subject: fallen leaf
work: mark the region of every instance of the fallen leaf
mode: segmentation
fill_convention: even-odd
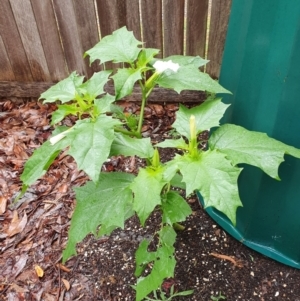
[[[14,283],[10,286],[10,290],[13,290],[18,293],[23,293],[28,292],[28,289],[21,287],[15,283]]]
[[[26,212],[20,221],[17,211],[15,210],[13,214],[13,218],[11,222],[7,231],[8,236],[11,237],[18,233],[22,232],[25,227],[27,223],[27,217]]]
[[[12,274],[14,277],[18,276],[25,266],[27,262],[28,256],[27,254],[22,254],[18,259],[18,260],[15,264],[12,270]]]
[[[36,283],[38,280],[38,278],[35,271],[31,268],[23,271],[20,274],[16,279],[18,281],[22,282],[26,282],[30,281],[30,283]]]
[[[6,211],[7,199],[6,197],[2,196],[0,196],[0,214],[2,214]]]
[[[70,284],[69,281],[63,278],[61,279],[64,284],[65,287],[68,292],[70,288]]]
[[[66,193],[68,190],[68,186],[65,182],[64,184],[60,185],[58,189],[58,192],[62,193]]]
[[[44,271],[39,265],[35,265],[35,268],[34,266],[37,275],[40,279],[41,278],[44,276]]]
[[[71,270],[65,266],[59,263],[56,265],[56,266],[62,270],[66,272],[71,272]]]

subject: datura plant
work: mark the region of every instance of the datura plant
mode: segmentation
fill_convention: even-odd
[[[53,133],[51,138],[35,151],[26,163],[21,178],[23,185],[22,192],[44,175],[57,156],[65,149],[76,162],[79,170],[83,170],[91,178],[84,186],[74,188],[76,196],[76,206],[71,221],[66,248],[63,252],[63,263],[76,253],[76,244],[92,233],[97,237],[110,234],[115,228],[123,228],[126,220],[136,214],[143,226],[151,213],[155,210],[161,210],[161,229],[152,236],[157,248],[151,252],[147,249],[151,240],[143,240],[136,251],[136,267],[135,274],[137,281],[133,286],[136,291],[136,301],[142,300],[154,290],[158,289],[165,278],[173,277],[176,264],[174,246],[178,223],[183,222],[191,212],[189,205],[174,187],[184,188],[187,196],[197,190],[201,193],[206,207],[212,206],[225,214],[235,226],[237,208],[242,205],[239,195],[237,181],[242,169],[239,164],[244,163],[256,166],[275,179],[279,180],[278,167],[283,160],[285,154],[300,158],[300,150],[273,139],[262,133],[249,131],[237,125],[225,124],[220,126],[219,122],[228,106],[218,98],[209,97],[204,103],[190,109],[180,104],[173,127],[180,136],[178,139],[169,139],[154,145],[149,138],[144,138],[141,131],[144,117],[144,109],[148,98],[155,86],[174,90],[179,93],[183,90],[205,91],[213,95],[220,93],[230,93],[207,74],[201,72],[199,68],[209,62],[199,57],[175,55],[161,59],[154,58],[159,53],[158,49],[144,48],[143,43],[137,40],[132,33],[124,27],[104,38],[84,55],[89,57],[91,63],[97,60],[102,64],[107,62],[121,63],[122,68],[97,72],[90,78],[86,80],[75,72],[40,95],[45,103],[57,103],[57,109],[52,116]],[[128,156],[137,156],[145,160],[145,167],[140,168],[137,175],[124,172],[102,172],[101,167],[110,157],[119,155]],[[124,113],[118,104],[119,100],[131,94],[136,83],[141,89],[141,111],[139,116],[131,116]],[[167,163],[160,162],[159,148],[174,148],[181,151]],[[215,127],[204,151],[199,146],[199,133]],[[61,126],[61,121],[68,115],[77,116],[76,121],[72,127]],[[110,81],[114,82],[115,96],[104,92],[104,87]],[[145,266],[151,267],[150,273],[145,274]]]

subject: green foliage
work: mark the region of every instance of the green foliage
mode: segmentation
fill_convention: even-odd
[[[198,157],[194,158],[187,154],[180,156],[176,156],[174,160],[170,162],[169,167],[174,170],[174,165],[178,171],[179,170],[183,177],[182,181],[186,184],[186,195],[191,194],[194,190],[199,190],[203,197],[206,207],[212,206],[227,215],[234,225],[235,223],[236,209],[240,206],[242,206],[238,192],[237,181],[239,174],[242,169],[237,167],[232,166],[231,162],[226,159],[225,155],[220,153],[217,151],[207,151],[205,152],[201,152]]]
[[[155,252],[148,252],[147,250],[150,242],[145,240],[141,242],[139,247],[136,252],[136,267],[135,276],[139,277],[143,272],[145,270],[145,266],[151,263],[153,266],[150,274],[144,277],[140,277],[138,280],[135,288],[136,290],[136,300],[139,301],[145,297],[152,291],[157,289],[165,278],[169,278],[174,276],[174,270],[176,262],[174,256],[174,252],[175,250],[173,246],[175,242],[176,237],[176,233],[171,226],[165,226],[158,232],[159,239],[159,243]]]
[[[146,297],[145,300],[150,301],[160,300],[165,301],[170,301],[175,297],[183,296],[187,296],[193,294],[193,290],[189,290],[180,292],[174,292],[174,285],[172,285],[170,290],[169,297],[167,297],[165,293],[164,293],[161,288],[159,291],[159,296],[158,296],[156,291],[153,291],[153,294],[154,298],[152,298]]]
[[[196,128],[197,134],[201,133],[202,131],[207,130],[211,128],[219,126],[219,121],[223,116],[226,110],[229,105],[226,105],[221,102],[221,98],[206,100],[202,105],[189,109],[180,104],[179,110],[176,115],[176,119],[173,125],[177,132],[186,137],[190,139],[190,134],[189,121],[191,116],[194,115],[195,117]]]
[[[212,149],[217,149],[226,155],[226,156],[232,163],[234,165],[241,163],[246,163],[257,167],[261,169],[270,176],[279,180],[278,171],[278,167],[284,160],[284,155],[287,154],[300,159],[300,150],[269,137],[264,133],[249,131],[242,127],[229,124],[225,124],[212,134],[211,138],[209,140],[209,147]]]
[[[103,39],[94,47],[85,53],[93,63],[97,59],[101,62],[125,63],[123,68],[112,71],[99,71],[86,80],[75,72],[43,93],[40,98],[47,102],[57,102],[57,109],[52,116],[52,124],[56,126],[50,139],[37,149],[26,163],[21,178],[23,185],[22,192],[45,174],[47,170],[61,151],[67,149],[69,155],[74,158],[79,169],[83,170],[91,180],[81,187],[75,188],[76,196],[76,206],[72,217],[67,246],[63,253],[64,262],[76,253],[76,244],[91,232],[97,236],[110,234],[115,228],[123,228],[126,220],[136,214],[143,226],[154,209],[161,212],[161,229],[155,234],[152,242],[142,241],[136,253],[136,300],[158,300],[156,291],[161,285],[165,278],[173,277],[176,261],[174,255],[174,245],[179,222],[183,222],[191,212],[189,205],[174,188],[184,189],[187,196],[198,189],[203,197],[206,207],[213,206],[226,215],[235,224],[237,207],[242,206],[238,190],[238,178],[242,170],[239,164],[244,163],[253,165],[261,169],[272,177],[278,179],[278,167],[285,155],[291,155],[300,159],[300,150],[268,137],[266,134],[248,131],[242,127],[228,124],[220,126],[220,121],[228,106],[222,103],[221,99],[213,96],[217,93],[231,93],[198,69],[208,62],[200,57],[182,56],[175,55],[161,60],[154,58],[160,50],[149,48],[143,48],[142,43],[135,39],[132,33],[124,27]],[[189,109],[181,105],[176,115],[176,120],[173,125],[177,135],[153,146],[150,138],[143,138],[141,132],[146,102],[153,89],[156,85],[180,92],[185,89],[208,92],[209,97],[202,105]],[[106,160],[116,155],[137,156],[145,160],[145,166],[139,169],[137,175],[117,172],[105,173],[100,170]],[[141,89],[141,111],[139,116],[124,112],[117,101],[132,93],[135,84],[139,84]],[[163,165],[160,161],[158,148],[174,148],[181,151],[174,158]],[[209,138],[207,149],[200,149],[199,134],[205,130],[218,127]],[[192,291],[174,293],[174,286],[169,297],[160,291],[160,300],[170,300],[174,297],[190,295]],[[69,115],[77,116],[77,120],[72,127],[60,126],[62,120]],[[105,93],[105,85],[112,80],[115,88],[115,96]],[[153,291],[154,299],[145,297]],[[153,251],[148,251],[150,244]]]
[[[134,199],[133,208],[136,212],[140,219],[142,226],[150,214],[156,206],[161,204],[161,194],[162,188],[168,183],[163,177],[163,168],[160,167],[154,170],[152,167],[148,167],[140,170],[131,187],[134,194]]]
[[[131,64],[136,60],[138,55],[141,50],[138,46],[143,44],[134,37],[133,33],[128,31],[125,26],[113,32],[113,34],[105,37],[90,50],[86,51],[85,55],[89,55],[91,63],[98,59],[103,63],[110,61],[116,63],[123,62]]]
[[[160,87],[172,89],[179,93],[183,90],[208,91],[212,93],[229,93],[229,91],[225,89],[221,86],[207,74],[198,71],[200,70],[195,66],[193,62],[191,64],[187,65],[180,66],[179,70],[176,73],[170,70],[168,70],[159,77],[157,78],[156,82]]]
[[[141,158],[150,159],[152,158],[154,151],[150,138],[137,139],[132,137],[123,135],[119,133],[115,133],[115,138],[111,146],[111,149],[110,156],[122,155],[127,156],[135,156],[135,155]]]
[[[90,79],[83,83],[84,77],[79,75],[74,71],[69,77],[61,81],[55,85],[49,88],[46,92],[42,93],[40,99],[44,99],[44,103],[59,101],[65,105],[59,105],[57,110],[54,113],[52,117],[52,124],[56,124],[69,115],[78,115],[79,119],[84,113],[88,114],[93,118],[94,118],[101,114],[105,113],[110,110],[106,105],[115,101],[115,97],[108,95],[103,96],[104,92],[103,87],[107,82],[111,71],[101,71],[94,74]],[[102,95],[102,100],[100,105],[99,99],[95,98],[100,95]]]
[[[226,299],[225,295],[224,297],[220,291],[218,296],[211,296],[211,300],[214,301],[226,300]]]
[[[185,199],[180,196],[177,192],[173,191],[170,191],[164,195],[162,199],[162,210],[163,214],[162,217],[162,221],[164,224],[168,224],[172,226],[174,224],[178,222],[185,221],[187,216],[189,216],[192,212],[191,208],[189,206],[185,200]]]
[[[76,243],[80,242],[84,237],[90,233],[97,235],[110,234],[111,231],[118,227],[123,228],[125,219],[133,215],[132,206],[132,194],[129,187],[135,177],[131,174],[121,173],[101,173],[101,174],[97,183],[89,182],[83,186],[75,189],[77,202],[75,210],[72,217],[68,243],[66,248],[63,253],[63,261],[67,260],[71,256],[76,254]],[[103,224],[106,229],[101,229]],[[99,226],[101,226],[99,231]]]

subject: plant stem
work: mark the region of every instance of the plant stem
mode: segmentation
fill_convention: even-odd
[[[174,223],[173,225],[173,229],[178,231],[182,231],[186,228],[184,226],[178,223]]]
[[[140,111],[139,121],[137,131],[137,134],[138,132],[141,136],[142,124],[143,126],[144,112],[147,98],[145,88],[140,82],[140,84],[142,91],[142,101]]]
[[[133,136],[138,138],[142,138],[141,134],[138,132],[128,131],[118,127],[114,127],[114,129],[116,132],[120,132],[121,133],[129,136]]]

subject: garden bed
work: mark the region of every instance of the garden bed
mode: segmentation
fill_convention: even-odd
[[[0,102],[0,218],[1,222],[0,247],[0,300],[134,300],[134,290],[129,286],[135,283],[133,273],[135,268],[134,253],[140,241],[153,233],[160,223],[160,215],[154,212],[146,224],[145,229],[140,227],[138,219],[134,217],[127,222],[124,230],[117,230],[109,237],[95,238],[90,236],[78,245],[78,256],[71,259],[64,265],[61,264],[61,255],[67,240],[67,233],[75,201],[73,186],[80,186],[88,179],[83,172],[78,171],[72,158],[62,153],[51,167],[48,173],[31,188],[17,204],[11,204],[21,187],[20,176],[25,161],[38,146],[49,137],[51,130],[49,123],[51,113],[56,106],[32,102],[17,104],[9,100]],[[161,288],[168,293],[173,284],[176,291],[194,289],[194,294],[181,300],[212,300],[221,293],[228,300],[300,300],[300,271],[283,265],[265,257],[247,248],[229,236],[213,222],[200,205],[195,196],[190,196],[187,201],[194,211],[184,224],[185,230],[179,233],[175,247],[177,264],[174,279],[167,279]],[[146,110],[143,134],[158,142],[173,134],[170,130],[178,104],[168,104],[164,107],[159,104],[150,104]],[[136,158],[126,158],[119,156],[107,162],[103,167],[107,172],[116,170],[136,173],[138,169],[143,163]],[[123,103],[127,110],[134,113],[140,109],[136,103]],[[166,148],[161,155],[163,160],[174,154]],[[67,118],[65,122],[71,126],[72,120]]]

